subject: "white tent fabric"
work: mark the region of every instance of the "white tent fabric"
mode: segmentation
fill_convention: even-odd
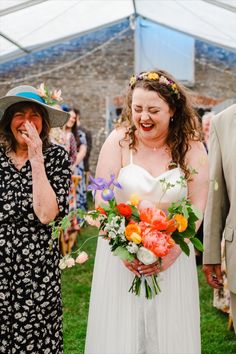
[[[236,51],[236,0],[69,0],[0,0],[0,62],[14,58],[28,51],[35,51],[49,46],[64,39],[68,39],[127,18],[134,14],[170,28],[208,42]]]
[[[195,50],[193,37],[187,35],[146,20],[138,16],[136,23],[135,40],[135,72],[147,71],[156,68],[161,68],[172,73],[175,78],[181,81],[189,86],[194,84],[194,66]]]

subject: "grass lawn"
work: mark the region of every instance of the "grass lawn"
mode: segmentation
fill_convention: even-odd
[[[96,237],[87,243],[84,248],[89,255],[89,261],[82,265],[78,265],[72,269],[64,270],[62,274],[62,288],[64,312],[64,354],[83,354],[85,341],[87,317],[88,311],[90,290],[95,252],[96,242]],[[200,295],[201,303],[201,321],[202,343],[202,354],[236,354],[236,339],[234,331],[227,331],[227,316],[212,307],[212,290],[205,282],[204,276],[199,268]],[[82,231],[79,237],[79,245],[90,236],[96,235],[97,232],[95,228],[88,227]]]

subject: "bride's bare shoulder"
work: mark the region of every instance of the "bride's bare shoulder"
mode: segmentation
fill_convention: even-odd
[[[106,140],[108,144],[109,143],[117,144],[121,146],[128,144],[129,140],[129,137],[127,128],[121,127],[117,127],[110,133]]]

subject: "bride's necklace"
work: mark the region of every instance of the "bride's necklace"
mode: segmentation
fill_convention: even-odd
[[[142,145],[147,148],[153,151],[158,151],[156,150],[162,151],[160,150],[168,151],[168,148],[166,144],[160,145],[162,146],[158,145],[160,146],[157,145],[151,146],[147,144],[141,139],[139,139]]]

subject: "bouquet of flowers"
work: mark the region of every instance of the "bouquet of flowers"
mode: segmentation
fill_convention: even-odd
[[[99,231],[99,235],[108,241],[112,253],[120,258],[121,260],[131,262],[135,259],[137,259],[144,264],[148,265],[158,261],[161,267],[161,259],[168,254],[175,243],[179,244],[184,253],[188,255],[190,252],[188,244],[184,241],[187,239],[198,249],[202,251],[203,249],[201,242],[195,236],[196,222],[200,217],[199,211],[185,198],[175,203],[172,203],[167,212],[155,207],[140,208],[140,201],[137,195],[131,195],[127,203],[117,203],[114,197],[112,187],[123,188],[115,179],[115,175],[111,175],[110,181],[100,178],[91,178],[91,183],[88,188],[95,194],[100,189],[103,201],[96,209],[88,212],[78,209],[77,214],[89,224],[97,227]],[[157,275],[139,277],[135,276],[129,291],[140,296],[142,281],[144,284],[146,299],[150,299],[157,294],[160,290],[157,280]],[[61,221],[59,227],[53,224],[53,238],[58,238],[58,229],[69,226],[67,217]],[[72,266],[74,263],[72,255],[67,255],[61,262],[61,268],[68,266]],[[161,180],[166,189],[173,187],[173,185],[165,185],[165,180]],[[80,255],[81,247],[73,253],[77,254],[77,259]]]

